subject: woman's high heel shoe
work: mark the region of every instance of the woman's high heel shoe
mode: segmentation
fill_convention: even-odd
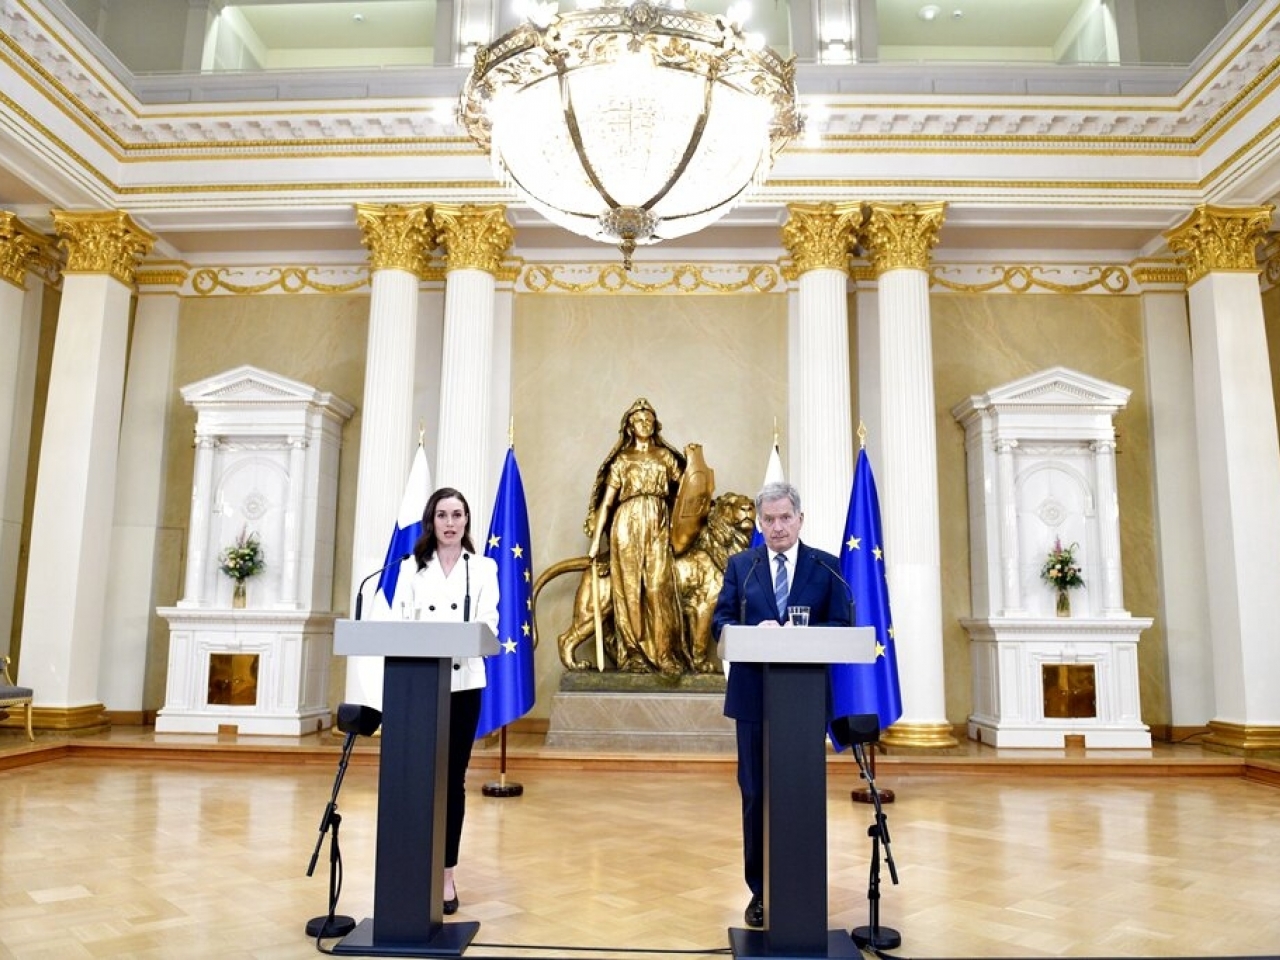
[[[446,915],[452,915],[456,913],[460,906],[460,902],[455,890],[455,894],[452,898],[443,900],[443,913]]]

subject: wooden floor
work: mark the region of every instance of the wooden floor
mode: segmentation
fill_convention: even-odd
[[[971,744],[947,757],[880,757],[876,782],[897,796],[886,809],[899,886],[882,877],[881,923],[901,933],[903,958],[1265,956],[1280,955],[1280,764],[1249,765],[1186,745],[1143,751],[1002,751]],[[326,858],[310,878],[304,875],[335,780],[341,741],[332,735],[304,738],[158,736],[144,728],[122,728],[86,741],[0,737],[0,958],[256,958],[282,960],[316,955],[304,923],[327,910]],[[462,919],[482,922],[467,958],[545,957],[712,956],[727,952],[727,927],[740,925],[746,897],[740,874],[738,798],[729,757],[587,757],[549,752],[527,737],[512,739],[507,779],[525,787],[520,799],[486,799],[478,788],[497,777],[495,749],[480,749],[473,769],[459,883]],[[828,770],[830,924],[844,930],[867,924],[871,807],[849,799],[860,783],[851,760],[832,757]],[[362,919],[372,911],[377,742],[361,740],[346,772],[339,800],[345,882],[338,911]]]

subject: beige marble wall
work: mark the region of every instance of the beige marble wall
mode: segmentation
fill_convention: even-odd
[[[964,398],[1051,366],[1063,365],[1132,390],[1128,406],[1116,419],[1118,438],[1117,476],[1120,508],[1122,569],[1126,608],[1137,617],[1158,614],[1149,412],[1145,380],[1140,303],[1137,297],[1046,295],[935,295],[931,300],[937,420],[947,718],[954,723],[964,722],[972,703],[969,640],[958,619],[970,615],[968,551],[969,540],[963,431],[949,410]],[[1150,725],[1170,722],[1165,627],[1158,619],[1138,643],[1142,718]]]
[[[156,605],[169,607],[181,598],[193,471],[195,412],[177,395],[181,387],[245,363],[331,392],[358,406],[355,415],[344,427],[340,459],[333,608],[345,612],[350,588],[351,546],[363,394],[369,303],[367,295],[276,295],[184,299],[181,309],[173,381],[174,399],[167,428],[167,468]],[[144,699],[146,710],[163,706],[168,657],[168,623],[152,615]],[[341,699],[345,675],[343,658],[335,658],[330,685],[332,703]]]
[[[540,571],[563,559],[584,555],[589,543],[582,531],[595,471],[616,440],[621,416],[635,398],[645,395],[656,407],[666,441],[679,449],[692,442],[702,443],[707,464],[715,471],[717,492],[755,493],[762,479],[776,419],[786,460],[787,302],[781,293],[740,296],[694,295],[603,296],[526,294],[517,296],[514,308],[512,382],[515,446],[529,506],[535,568]],[[537,702],[530,716],[546,718],[563,669],[554,642],[569,623],[576,578],[568,574],[548,584],[538,599]]]

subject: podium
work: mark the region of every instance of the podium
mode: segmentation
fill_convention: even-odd
[[[759,663],[764,669],[764,900],[767,929],[729,928],[729,940],[735,958],[855,958],[863,956],[846,931],[828,928],[825,710],[828,702],[828,664],[873,662],[875,658],[875,629],[871,627],[822,627],[790,628],[725,626],[718,651],[730,663]]]
[[[485,624],[408,621],[338,621],[335,625],[334,652],[343,656],[384,656],[383,718],[380,753],[374,900],[373,916],[365,919],[332,949],[335,955],[419,957],[459,957],[478,932],[479,922],[444,923],[442,900],[451,658],[491,655],[499,651],[493,634]]]

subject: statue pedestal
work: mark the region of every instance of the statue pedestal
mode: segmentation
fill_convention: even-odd
[[[686,675],[675,681],[655,675],[589,671],[569,672],[562,675],[560,689],[554,696],[545,744],[550,748],[608,753],[612,751],[716,754],[735,755],[734,723],[723,715],[724,675]]]

